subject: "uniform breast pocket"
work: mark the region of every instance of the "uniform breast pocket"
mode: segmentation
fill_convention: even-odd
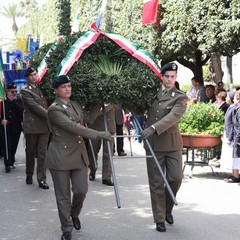
[[[165,115],[167,114],[172,110],[173,106],[171,106],[165,105],[167,106],[162,106],[162,110],[164,111]]]
[[[174,107],[170,105],[166,105],[164,106],[163,104],[162,109],[166,110],[164,109],[169,110],[170,110]]]

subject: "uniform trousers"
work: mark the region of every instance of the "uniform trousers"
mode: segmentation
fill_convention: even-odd
[[[21,133],[21,131],[16,132],[12,132],[11,129],[7,129],[7,137],[8,155],[8,159],[7,157],[6,148],[6,144],[5,135],[3,131],[0,131],[0,132],[2,135],[0,138],[0,143],[2,147],[2,154],[4,157],[4,162],[5,166],[13,166],[15,162],[15,156],[17,149]]]
[[[154,221],[156,223],[165,222],[166,212],[171,213],[173,208],[174,204],[161,176],[157,166],[153,158],[147,158],[147,168],[151,200]],[[180,188],[183,176],[182,167],[182,152],[180,149],[179,151],[165,152],[154,152],[162,169],[165,174],[174,195],[176,196],[177,192]],[[150,151],[146,149],[146,154],[147,156],[151,155]]]
[[[124,138],[122,137],[118,137],[116,138],[117,152],[118,154],[122,152],[124,152],[123,145],[124,147]],[[123,125],[120,125],[116,124],[116,134],[117,136],[120,135],[122,136],[123,134]]]
[[[59,219],[60,219],[62,232],[72,232],[73,226],[71,217],[77,218],[81,211],[83,204],[85,198],[88,190],[88,170],[87,166],[83,163],[82,169],[68,170],[61,170],[49,169],[53,180],[54,188],[56,199],[58,209]],[[72,188],[73,196],[71,201],[71,199],[71,190]]]
[[[26,174],[28,177],[32,177],[34,173],[35,160],[35,156],[37,153],[37,180],[39,181],[43,180],[44,182],[46,179],[46,158],[47,148],[49,137],[49,133],[45,133],[41,134],[25,134],[26,144],[26,150],[25,148],[26,154]]]
[[[110,159],[106,140],[99,139],[96,139],[92,140],[93,149],[95,156],[97,162],[98,160],[98,154],[100,150],[102,144],[103,149],[102,164],[102,179],[107,180],[107,179],[111,179],[112,169],[111,171]],[[94,173],[96,172],[96,168],[94,164],[92,152],[90,147],[89,149],[89,165],[90,171]],[[110,147],[113,155],[114,141],[113,137],[110,143]],[[112,133],[111,133],[112,135],[114,134]]]

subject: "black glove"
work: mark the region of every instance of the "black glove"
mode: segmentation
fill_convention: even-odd
[[[110,133],[111,132],[100,132],[102,131],[98,132],[98,138],[100,138],[111,141],[112,137]]]
[[[156,130],[152,127],[149,127],[141,131],[141,133],[140,133],[143,139],[144,138],[145,139],[151,136],[155,131]]]

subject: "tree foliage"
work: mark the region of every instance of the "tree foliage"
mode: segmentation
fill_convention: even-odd
[[[64,36],[68,36],[71,32],[70,18],[71,10],[71,5],[70,0],[60,0],[56,2],[56,9],[58,18],[57,19],[58,32],[58,36],[62,35]]]
[[[171,60],[176,60],[185,66],[191,69],[195,75],[202,77],[202,66],[208,61],[210,57],[218,55],[230,56],[240,51],[240,43],[239,39],[240,33],[240,0],[183,0],[179,1],[171,0],[159,0],[159,11],[157,24],[153,26],[142,27],[141,21],[143,0],[108,0],[106,9],[101,24],[101,30],[116,33],[125,37],[151,52],[162,64]],[[80,0],[71,0],[71,17],[80,6],[80,28],[82,32],[87,31],[91,23],[97,19],[101,5],[101,1],[97,0],[88,1]],[[46,42],[53,41],[58,34],[57,27],[57,16],[56,5],[64,0],[54,0],[49,2],[43,11],[38,11],[41,20],[40,29],[44,34],[44,38]]]
[[[17,18],[20,17],[24,16],[23,12],[21,8],[18,4],[13,3],[9,3],[7,7],[3,6],[1,9],[0,13],[1,15],[6,17],[12,19],[13,22],[12,29],[13,30],[15,35],[17,34],[18,30],[17,22]]]

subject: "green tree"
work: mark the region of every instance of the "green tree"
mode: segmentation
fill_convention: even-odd
[[[240,43],[239,39],[240,31],[240,10],[239,12],[240,4],[239,0],[227,0],[223,1],[215,0],[184,0],[186,1],[161,0],[163,9],[163,18],[160,23],[162,27],[161,36],[159,39],[158,50],[162,56],[169,56],[168,58],[164,57],[167,60],[171,60],[175,59],[185,66],[191,69],[195,75],[202,77],[202,67],[208,60],[211,57],[219,54],[227,56],[231,56],[232,55],[240,50]]]
[[[1,15],[6,17],[12,19],[13,22],[12,27],[12,31],[13,29],[15,36],[17,33],[18,29],[17,22],[17,18],[20,17],[24,16],[22,9],[18,4],[13,3],[9,3],[7,7],[3,6],[2,7],[0,13]]]
[[[203,72],[202,68],[209,59],[218,56],[231,56],[240,51],[240,43],[239,39],[240,33],[240,0],[183,0],[179,1],[171,0],[159,0],[159,8],[158,21],[155,26],[150,26],[142,27],[141,21],[143,2],[142,0],[108,0],[106,9],[101,24],[101,30],[117,33],[127,38],[131,41],[137,43],[140,47],[149,51],[163,64],[168,61],[176,60],[193,71],[194,75],[203,76]],[[80,5],[80,29],[83,33],[88,30],[91,23],[97,19],[102,1],[96,0],[89,1],[79,0],[53,0],[48,2],[46,7],[37,13],[41,21],[39,25],[39,31],[44,33],[44,38],[46,43],[53,41],[59,34],[68,35],[71,31],[70,22],[70,18]],[[72,9],[69,8],[71,2]]]
[[[58,31],[58,35],[62,35],[67,36],[70,34],[71,34],[70,15],[71,15],[71,5],[70,0],[58,0],[60,1],[56,1],[56,5],[57,15],[58,16],[57,21]]]
[[[142,0],[125,0],[119,1],[109,0],[107,6],[101,26],[102,31],[111,31],[122,35],[137,43],[143,48],[148,50],[163,64],[168,61],[176,60],[191,70],[196,75],[202,78],[203,74],[202,68],[208,61],[212,57],[223,55],[232,55],[240,50],[240,43],[239,39],[240,31],[240,2],[237,0],[185,0],[178,1],[172,0],[159,0],[159,10],[158,23],[154,26],[142,27],[141,22],[142,10],[143,4]],[[82,12],[86,14],[88,20],[99,14],[94,6],[99,6],[94,0],[83,5]],[[82,29],[86,29],[89,25],[89,21],[81,21]]]

